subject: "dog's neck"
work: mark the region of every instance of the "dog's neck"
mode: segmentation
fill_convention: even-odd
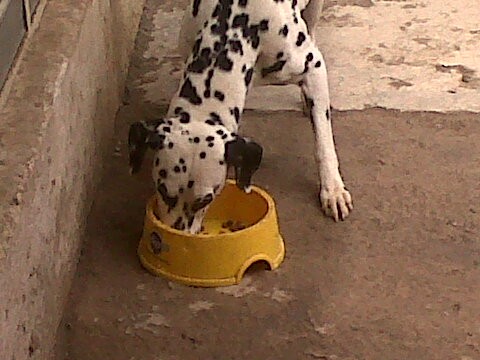
[[[257,30],[252,39],[252,35],[245,36],[245,27],[239,26],[230,28],[222,33],[212,30],[222,25],[217,18],[212,17],[199,34],[191,53],[185,64],[184,72],[177,92],[171,102],[168,115],[173,116],[186,113],[191,121],[209,121],[212,117],[219,118],[223,126],[231,132],[236,133],[241,115],[243,111],[248,90],[251,84],[254,69],[259,53],[259,39],[258,34],[261,30]]]

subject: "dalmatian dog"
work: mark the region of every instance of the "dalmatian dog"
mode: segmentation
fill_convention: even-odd
[[[129,132],[130,167],[132,173],[139,171],[144,156],[148,148],[155,150],[153,165],[153,178],[157,191],[157,214],[161,221],[174,228],[197,234],[209,205],[223,189],[229,167],[234,169],[238,187],[248,193],[253,173],[259,168],[262,157],[262,146],[238,133],[239,124],[248,91],[253,84],[278,84],[295,83],[301,87],[305,106],[314,130],[316,149],[315,156],[318,169],[320,190],[319,197],[324,212],[336,220],[345,219],[353,208],[351,196],[345,187],[341,176],[333,138],[327,74],[324,60],[311,35],[322,8],[323,0],[193,0],[186,10],[180,34],[179,49],[185,60],[183,75],[177,92],[171,101],[166,118],[154,121],[133,123]]]

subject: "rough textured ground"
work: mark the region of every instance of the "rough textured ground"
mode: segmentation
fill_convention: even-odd
[[[273,194],[278,206],[281,229],[287,245],[287,258],[276,272],[256,271],[248,274],[240,286],[220,289],[199,289],[180,286],[150,275],[141,267],[136,256],[136,247],[141,233],[145,202],[152,192],[148,165],[138,177],[128,176],[125,142],[128,124],[136,120],[162,115],[167,102],[149,103],[134,80],[153,68],[152,62],[142,60],[151,30],[151,11],[147,8],[131,71],[131,83],[125,105],[118,114],[116,138],[119,146],[113,150],[106,176],[90,218],[84,251],[58,340],[58,360],[195,360],[199,359],[344,360],[362,359],[381,360],[474,360],[480,358],[480,183],[479,116],[471,113],[411,113],[372,109],[361,111],[334,112],[336,141],[345,180],[354,197],[356,209],[347,222],[336,224],[322,215],[317,202],[313,152],[313,138],[308,121],[297,111],[250,111],[245,114],[243,131],[261,142],[265,149],[265,159],[255,181]],[[164,72],[162,79],[165,88],[175,87],[174,76]]]

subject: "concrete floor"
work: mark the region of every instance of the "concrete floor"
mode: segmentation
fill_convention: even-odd
[[[480,200],[479,115],[460,111],[449,114],[389,111],[378,108],[361,111],[334,111],[335,137],[345,180],[354,197],[356,209],[347,222],[336,224],[322,215],[317,202],[313,152],[313,138],[308,120],[298,111],[246,111],[243,122],[243,132],[250,134],[265,147],[265,159],[254,181],[272,193],[278,205],[281,230],[286,242],[287,258],[277,271],[251,271],[239,286],[219,289],[203,289],[184,287],[150,275],[140,265],[136,256],[136,248],[141,233],[145,201],[153,193],[148,166],[136,178],[128,175],[125,139],[129,124],[136,120],[158,116],[165,112],[167,101],[153,103],[145,100],[144,93],[134,82],[153,67],[142,55],[152,26],[150,7],[146,12],[133,60],[125,106],[118,112],[116,137],[118,146],[112,152],[106,175],[90,217],[83,253],[58,340],[58,360],[149,360],[246,359],[299,360],[307,359],[340,360],[366,359],[379,360],[472,360],[480,358],[480,219]],[[170,73],[164,73],[162,85],[170,90],[177,82]]]

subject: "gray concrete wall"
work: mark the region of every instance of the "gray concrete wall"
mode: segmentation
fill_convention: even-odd
[[[38,30],[28,38],[10,80],[9,93],[2,95],[4,100],[0,115],[0,360],[51,359],[55,336],[77,261],[84,225],[102,169],[102,161],[112,145],[113,120],[122,97],[129,56],[132,50],[144,0],[88,0],[48,0]]]
[[[11,65],[14,60],[18,48],[25,33],[25,27],[23,13],[23,5],[21,1],[0,0],[0,82],[0,90],[6,78]]]

